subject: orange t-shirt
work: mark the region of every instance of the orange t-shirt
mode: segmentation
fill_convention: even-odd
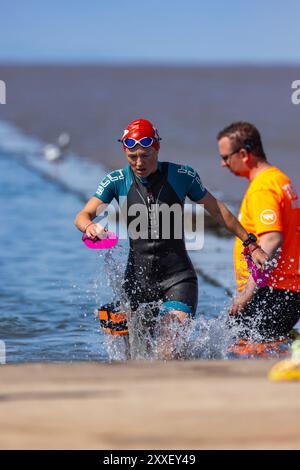
[[[239,220],[248,233],[253,233],[258,237],[264,233],[276,231],[282,232],[283,235],[282,250],[277,266],[271,272],[268,285],[278,289],[284,289],[300,292],[300,208],[299,201],[296,190],[292,185],[290,179],[276,167],[272,166],[259,173],[251,182],[242,203],[239,215]],[[234,260],[235,270],[238,287],[238,291],[242,291],[246,286],[249,276],[245,259],[242,253],[243,249],[242,242],[236,238],[234,250]]]

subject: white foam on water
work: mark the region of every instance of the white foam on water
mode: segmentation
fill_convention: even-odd
[[[72,153],[67,154],[66,157],[56,162],[48,162],[44,156],[43,151],[47,144],[39,139],[33,137],[26,134],[20,129],[14,125],[0,120],[0,150],[18,156],[24,163],[52,179],[64,184],[66,188],[77,193],[82,193],[87,199],[90,198],[97,188],[99,183],[107,172],[103,165],[100,163],[96,165]]]

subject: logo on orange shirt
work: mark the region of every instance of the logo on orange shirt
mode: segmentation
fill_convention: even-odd
[[[260,215],[260,221],[264,224],[269,225],[274,224],[277,220],[277,215],[275,211],[271,209],[266,209],[262,211]]]

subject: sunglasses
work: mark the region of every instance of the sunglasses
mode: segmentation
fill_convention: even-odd
[[[221,159],[225,162],[227,162],[231,156],[232,156],[240,151],[243,147],[240,147],[240,148],[234,151],[227,155],[221,156],[223,155],[220,155]]]
[[[245,149],[248,153],[253,149],[254,145],[252,141],[250,139],[246,139],[243,145],[229,154],[224,156],[220,155],[221,159],[225,162],[227,162],[229,158],[235,154],[240,152],[240,150]]]
[[[132,149],[133,148],[138,144],[145,148],[147,148],[151,147],[153,143],[161,139],[157,139],[150,137],[145,137],[138,140],[131,138],[126,138],[122,140],[120,138],[118,141],[123,143],[128,149]]]

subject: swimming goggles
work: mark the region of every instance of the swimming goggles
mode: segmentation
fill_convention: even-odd
[[[138,144],[145,148],[147,148],[151,147],[153,143],[158,141],[162,139],[159,138],[145,137],[138,140],[137,140],[133,138],[124,138],[123,140],[119,139],[118,141],[123,143],[128,149],[132,149],[133,148]]]

